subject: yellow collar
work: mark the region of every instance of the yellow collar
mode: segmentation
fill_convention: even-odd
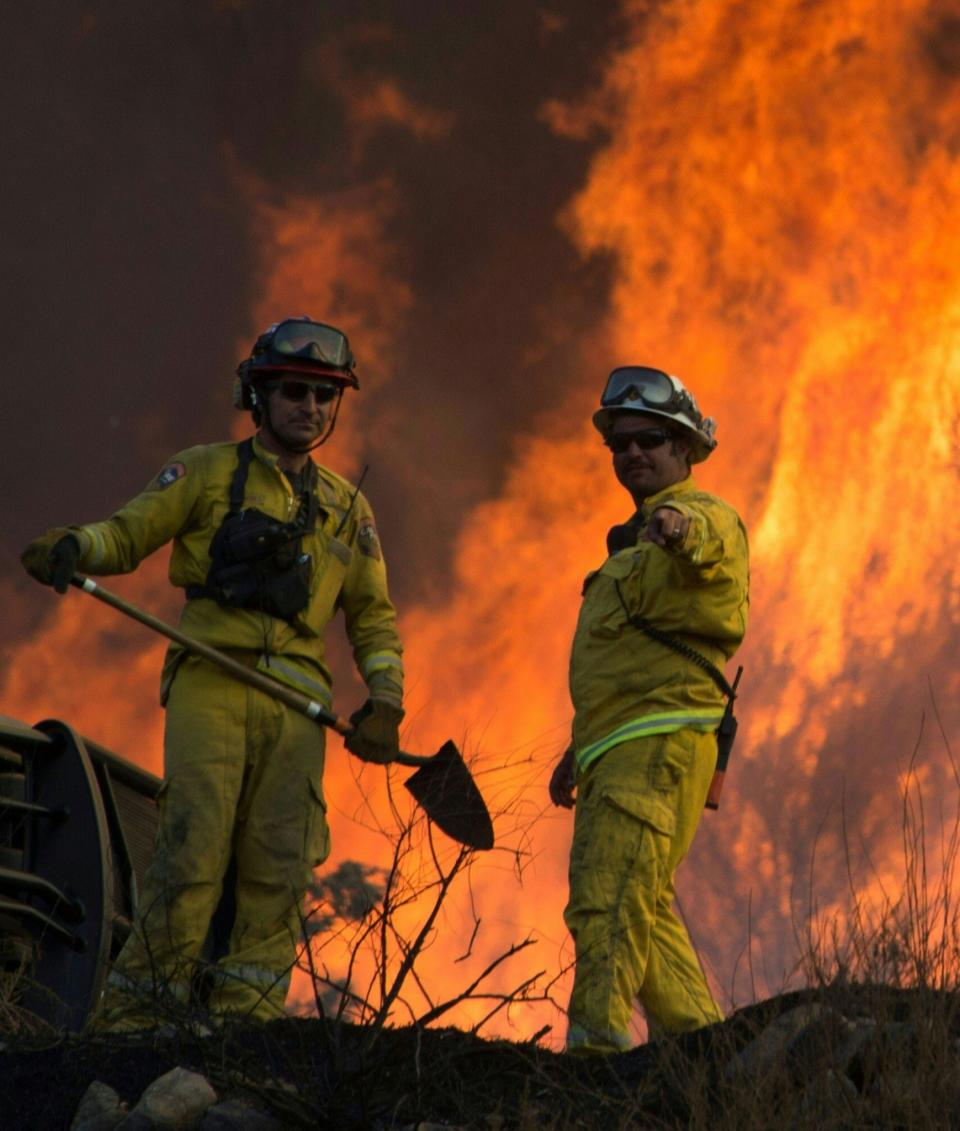
[[[691,494],[699,490],[691,474],[686,478],[664,488],[660,491],[646,498],[641,509],[646,514],[650,514],[660,504],[668,499]]]

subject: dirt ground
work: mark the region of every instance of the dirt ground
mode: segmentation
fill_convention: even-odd
[[[484,1040],[456,1030],[385,1029],[377,1035],[349,1026],[326,1026],[321,1022],[290,1019],[263,1026],[242,1025],[200,1040],[181,1032],[87,1038],[69,1037],[44,1046],[12,1048],[0,1055],[0,1126],[5,1131],[67,1130],[85,1089],[95,1078],[113,1087],[131,1106],[151,1081],[177,1065],[206,1074],[222,1099],[235,1096],[281,1118],[289,1127],[380,1129],[416,1126],[419,1122],[491,1129],[519,1126],[616,1126],[620,1104],[657,1061],[649,1046],[609,1059],[587,1060],[554,1054],[535,1046]],[[703,1055],[704,1037],[691,1043],[690,1055]]]
[[[938,1015],[942,1020],[928,1036],[935,1050],[956,1048],[960,1028],[955,994],[920,997],[914,992],[880,989],[835,989],[788,994],[740,1011],[721,1025],[644,1046],[614,1057],[586,1058],[550,1053],[535,1045],[486,1040],[457,1030],[367,1029],[312,1020],[287,1019],[266,1025],[235,1025],[201,1039],[180,1028],[136,1035],[38,1040],[14,1039],[0,1056],[0,1128],[4,1131],[57,1131],[68,1128],[81,1096],[94,1079],[110,1085],[132,1106],[149,1083],[176,1065],[205,1074],[222,1099],[238,1098],[276,1116],[289,1128],[379,1131],[416,1128],[422,1124],[499,1131],[510,1129],[685,1128],[769,1127],[785,1125],[762,1105],[780,1105],[793,1087],[788,1064],[781,1079],[751,1084],[738,1095],[729,1087],[730,1060],[783,1013],[799,1004],[820,1003],[832,1017],[874,1010],[890,1031],[906,1031],[910,1038],[881,1071],[854,1072],[856,1087],[876,1094],[879,1080],[919,1080],[918,1070],[932,1061],[928,1050],[917,1063],[917,1039]],[[952,1052],[915,1101],[930,1101],[939,1112],[958,1109],[956,1053]],[[896,1126],[884,1118],[855,1126]],[[904,1075],[894,1061],[903,1056],[911,1060]],[[947,1088],[940,1106],[934,1090]]]

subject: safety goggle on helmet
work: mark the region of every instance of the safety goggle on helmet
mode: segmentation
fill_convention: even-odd
[[[305,316],[298,318],[288,318],[272,325],[257,338],[249,358],[239,364],[237,374],[240,379],[234,400],[237,407],[249,408],[249,388],[252,382],[258,382],[278,373],[297,373],[333,381],[344,387],[359,388],[359,383],[354,371],[354,358],[346,335],[336,328]]]
[[[681,427],[692,442],[690,462],[703,462],[717,445],[715,421],[702,415],[693,396],[677,378],[657,369],[644,366],[622,366],[614,369],[610,374],[601,398],[601,407],[592,417],[593,424],[602,435],[606,436],[609,432],[616,414],[626,412],[640,412],[670,420]]]

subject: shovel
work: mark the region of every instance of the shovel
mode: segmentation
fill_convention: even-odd
[[[400,752],[396,760],[401,765],[418,768],[404,784],[432,821],[452,839],[470,848],[488,851],[494,844],[492,824],[486,805],[455,744],[449,739],[433,757],[426,757]],[[88,577],[75,573],[69,583],[181,645],[189,652],[215,664],[235,678],[278,700],[293,709],[346,737],[353,731],[351,724],[300,692],[247,667],[213,647],[195,639],[105,589]]]

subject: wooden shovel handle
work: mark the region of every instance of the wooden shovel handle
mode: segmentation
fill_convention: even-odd
[[[74,574],[70,583],[76,587],[180,645],[192,654],[199,656],[218,666],[238,680],[285,704],[285,705],[344,736],[351,734],[354,729],[349,721],[337,715],[306,695],[238,662],[214,647],[196,639],[118,596],[84,575]],[[431,762],[430,758],[401,752],[395,760],[405,766],[421,766]]]

